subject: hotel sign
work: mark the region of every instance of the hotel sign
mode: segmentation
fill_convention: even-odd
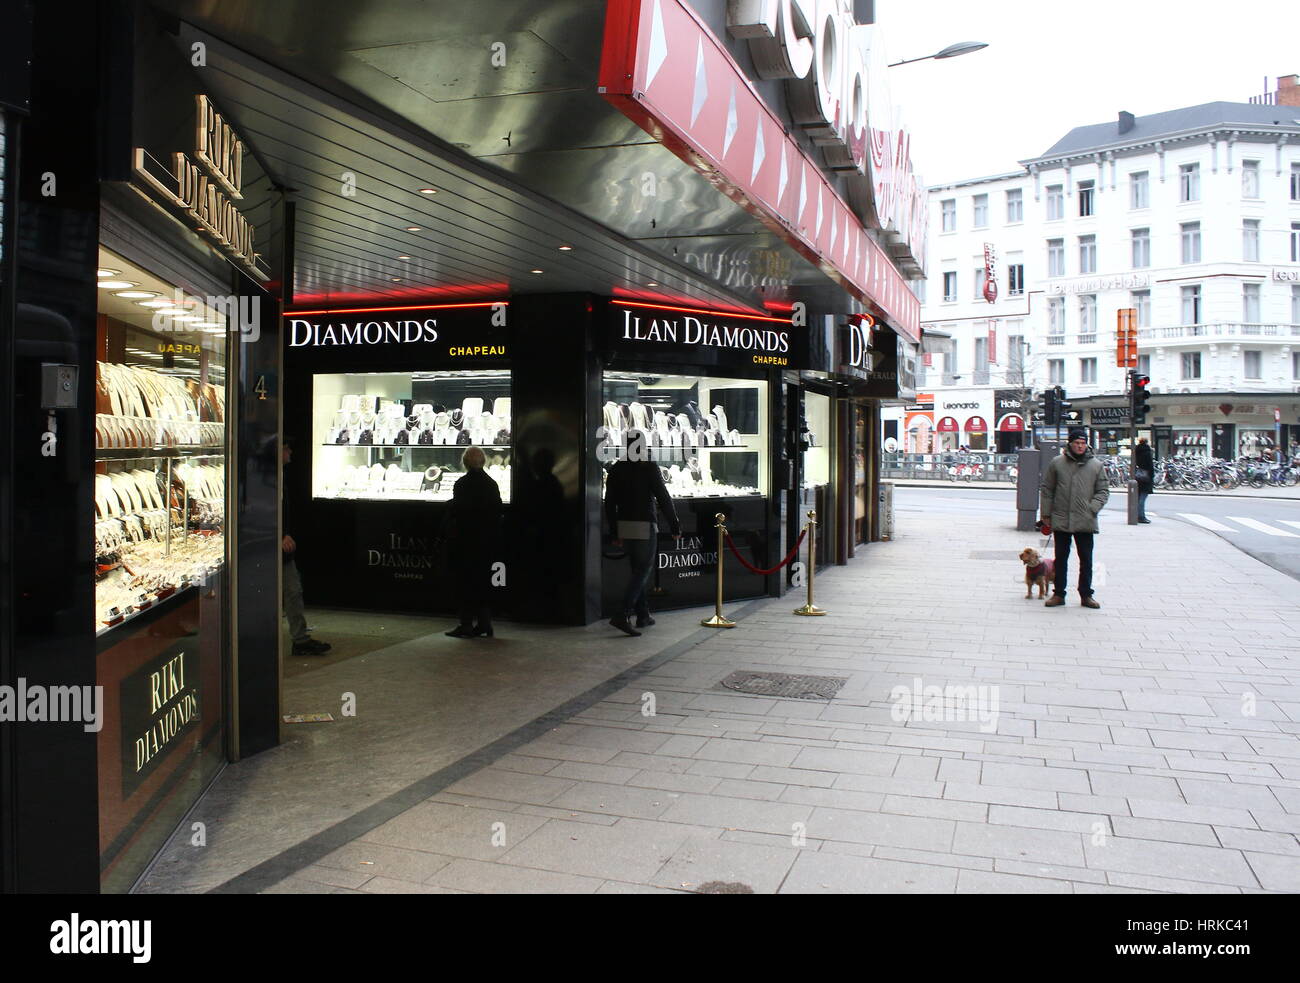
[[[1144,289],[1150,287],[1150,275],[1133,273],[1117,275],[1093,277],[1062,282],[1048,283],[1046,292],[1050,295],[1062,295],[1070,293],[1091,293],[1109,290],[1130,289]]]
[[[141,147],[134,148],[133,171],[140,185],[134,188],[151,200],[179,211],[190,221],[232,261],[260,282],[270,279],[268,271],[254,247],[255,230],[234,203],[242,199],[242,185],[244,144],[235,131],[214,108],[206,95],[196,95],[196,128],[194,162],[180,151],[173,153],[170,170]]]

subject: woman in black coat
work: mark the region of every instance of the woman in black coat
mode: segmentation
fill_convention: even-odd
[[[1134,453],[1134,477],[1137,483],[1139,498],[1139,523],[1150,523],[1146,515],[1145,506],[1147,498],[1154,490],[1154,457],[1153,452],[1146,438],[1140,438]]]
[[[466,472],[454,485],[451,509],[445,534],[448,542],[449,574],[455,582],[459,605],[459,625],[445,634],[459,638],[493,635],[489,605],[491,570],[498,539],[498,529],[502,506],[498,484],[484,471],[485,455],[479,447],[470,446],[461,457]]]

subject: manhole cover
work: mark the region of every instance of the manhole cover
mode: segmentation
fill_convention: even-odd
[[[705,894],[755,894],[754,890],[749,886],[739,882],[710,881],[700,885],[694,893]]]
[[[748,694],[784,698],[814,700],[832,700],[847,678],[746,671],[736,671],[721,680],[718,687]]]

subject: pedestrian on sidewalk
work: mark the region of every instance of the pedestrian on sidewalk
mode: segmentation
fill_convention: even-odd
[[[626,457],[613,465],[608,474],[605,498],[605,513],[613,546],[625,549],[631,568],[619,611],[610,621],[610,625],[631,636],[641,635],[637,629],[655,624],[648,609],[646,590],[657,552],[658,523],[656,505],[668,522],[674,539],[681,537],[680,523],[658,464],[650,459],[648,440],[644,431],[635,428],[629,432]],[[634,613],[636,618],[635,629],[630,621]]]
[[[1048,465],[1041,485],[1040,502],[1041,521],[1049,525],[1054,535],[1055,557],[1054,595],[1044,603],[1048,607],[1064,605],[1068,579],[1068,565],[1072,540],[1078,551],[1080,569],[1078,586],[1082,607],[1100,608],[1094,597],[1091,584],[1094,537],[1098,530],[1098,515],[1108,500],[1109,490],[1104,468],[1089,448],[1086,429],[1072,426],[1068,433],[1068,445]]]
[[[1134,456],[1134,478],[1137,484],[1138,492],[1138,505],[1139,515],[1138,522],[1146,524],[1151,523],[1145,512],[1146,499],[1154,490],[1154,457],[1152,449],[1146,437],[1141,437],[1138,441]]]
[[[288,620],[292,641],[292,654],[296,656],[320,656],[331,650],[330,644],[312,638],[306,622],[302,583],[296,563],[297,544],[292,534],[296,527],[293,522],[288,497],[283,490],[286,481],[282,480],[281,522],[282,526],[282,604],[284,615]],[[292,450],[291,441],[286,437],[282,442],[282,478],[288,478],[284,473],[291,462]]]
[[[452,503],[443,534],[448,546],[449,573],[455,583],[458,600],[459,624],[444,634],[457,638],[493,636],[490,608],[491,568],[499,538],[499,524],[502,508],[499,486],[484,470],[486,461],[484,452],[478,446],[469,446],[461,456],[465,474],[454,483]]]

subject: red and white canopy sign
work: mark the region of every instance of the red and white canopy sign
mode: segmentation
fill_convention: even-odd
[[[860,220],[815,163],[792,139],[723,45],[683,0],[608,0],[599,92],[640,126],[707,178],[718,190],[748,210],[854,296],[882,310],[894,328],[913,343],[920,343],[920,303],[888,255],[867,233]]]

